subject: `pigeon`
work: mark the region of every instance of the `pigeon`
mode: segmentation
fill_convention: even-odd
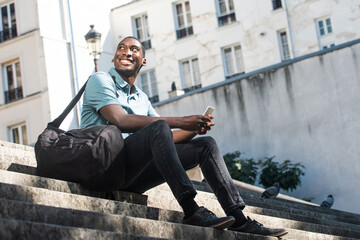
[[[321,204],[320,206],[326,208],[331,208],[334,202],[334,198],[333,198],[332,194],[329,194],[324,200]]]
[[[266,189],[265,190],[261,195],[260,198],[263,199],[267,199],[274,198],[278,195],[280,188],[280,186],[278,182],[275,182],[274,185],[271,186]]]

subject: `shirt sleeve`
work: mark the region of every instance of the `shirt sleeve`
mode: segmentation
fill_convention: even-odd
[[[148,116],[159,117],[161,116],[155,111],[155,110],[151,104],[150,100],[149,103],[148,112]]]
[[[112,79],[107,73],[103,72],[99,72],[91,76],[87,84],[85,93],[84,98],[86,98],[88,104],[93,108],[95,108],[96,113],[98,111],[103,107],[108,105],[115,104],[120,105],[115,89],[116,89],[115,84]]]

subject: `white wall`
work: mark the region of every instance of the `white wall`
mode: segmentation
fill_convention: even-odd
[[[286,29],[292,58],[320,50],[319,41],[316,30],[315,19],[325,16],[330,16],[333,24],[333,33],[326,37],[337,45],[360,37],[359,32],[360,11],[355,1],[349,0],[342,1],[330,0],[320,0],[310,1],[298,0],[292,1],[284,0],[282,8],[273,11],[271,1],[256,0],[250,1],[234,1],[237,22],[223,27],[218,27],[216,13],[215,0],[195,0],[190,1],[194,35],[176,41],[173,5],[178,1],[158,0],[141,0],[122,6],[113,9],[110,15],[111,21],[111,30],[116,42],[123,37],[133,34],[131,18],[145,12],[148,16],[152,47],[147,54],[148,66],[142,69],[143,71],[156,67],[156,76],[158,83],[160,101],[168,98],[168,92],[173,81],[177,84],[178,88],[182,88],[180,76],[179,61],[194,56],[198,56],[201,76],[202,86],[207,86],[225,79],[223,63],[221,55],[221,48],[235,44],[241,44],[245,68],[245,72],[250,72],[260,68],[281,62],[277,32]]]
[[[155,108],[162,116],[170,116],[194,114],[201,114],[207,105],[215,106],[214,116],[216,125],[210,133],[217,141],[223,154],[238,150],[244,153],[247,157],[255,159],[276,156],[275,160],[281,162],[289,158],[292,162],[300,162],[304,164],[306,175],[302,177],[302,186],[297,190],[288,194],[301,198],[315,198],[312,202],[320,204],[327,195],[332,193],[336,199],[333,208],[360,213],[360,206],[358,202],[360,194],[355,187],[360,183],[358,175],[360,168],[358,157],[360,153],[359,143],[360,129],[360,104],[354,104],[360,101],[360,62],[358,61],[360,53],[360,42],[355,45],[309,58],[280,67],[272,68],[237,81],[221,85],[193,95],[187,96],[175,101],[159,105]]]

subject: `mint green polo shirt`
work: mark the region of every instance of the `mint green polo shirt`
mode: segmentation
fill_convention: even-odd
[[[113,104],[119,105],[124,109],[127,114],[132,114],[157,117],[159,116],[152,106],[147,95],[134,84],[132,91],[129,93],[130,84],[123,80],[113,67],[107,72],[99,72],[95,73],[89,78],[83,97],[83,102],[81,116],[81,122],[80,127],[82,128],[95,125],[103,125],[108,124],[108,121],[101,115],[99,111],[102,107]],[[132,133],[123,133],[124,139]],[[113,79],[114,76],[115,82]]]

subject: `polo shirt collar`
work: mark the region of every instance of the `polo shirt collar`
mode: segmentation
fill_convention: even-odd
[[[114,67],[111,67],[109,71],[109,73],[110,75],[115,77],[115,81],[121,88],[125,93],[125,91],[126,89],[130,87],[130,85],[125,81],[122,78],[117,72]],[[134,83],[133,88],[133,92],[132,90],[131,94],[135,93],[137,94],[139,93],[138,89]]]

